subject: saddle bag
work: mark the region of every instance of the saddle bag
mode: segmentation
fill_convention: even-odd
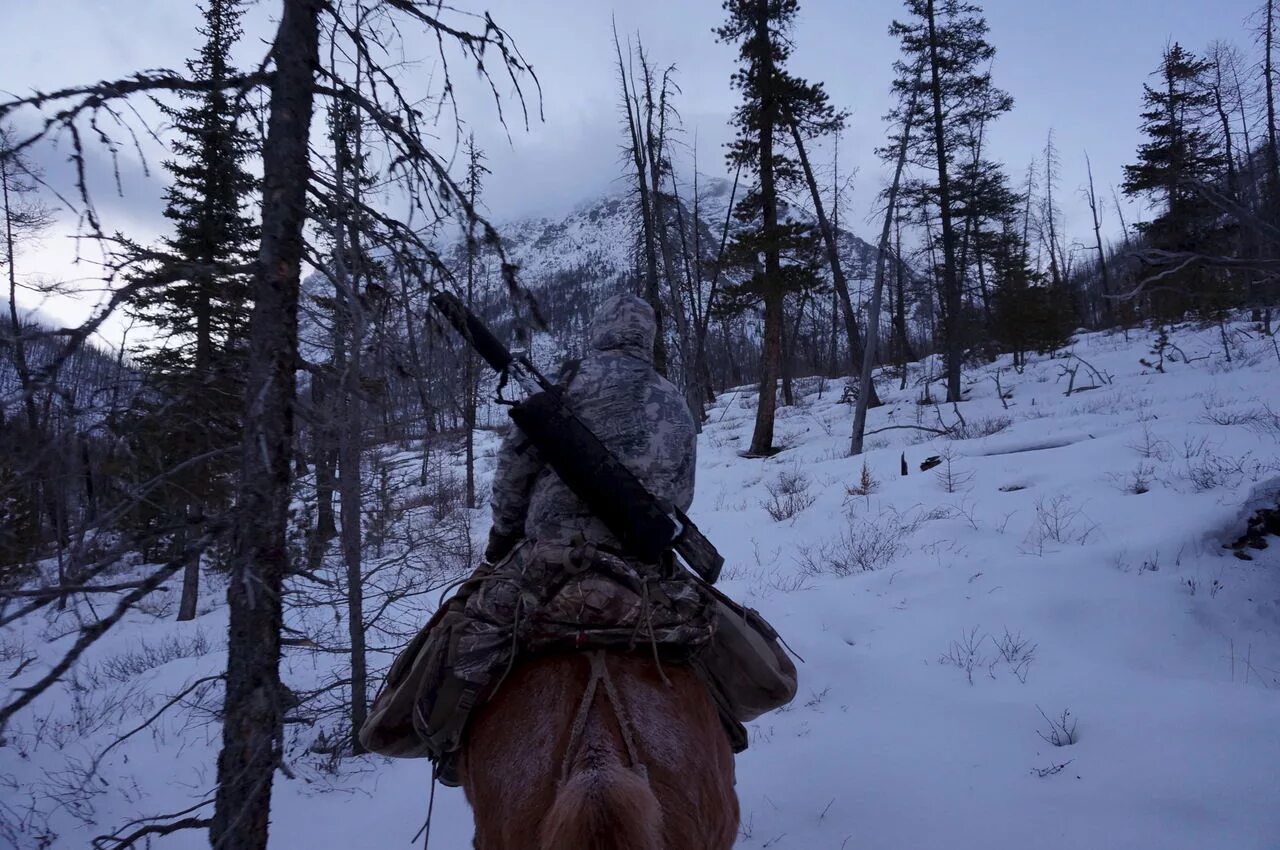
[[[522,543],[498,566],[481,568],[449,599],[395,660],[360,732],[360,742],[369,751],[392,757],[433,759],[443,784],[456,785],[455,760],[472,713],[492,694],[515,662],[543,652],[603,649],[652,652],[664,663],[690,663],[707,684],[736,753],[747,748],[746,730],[741,724],[788,703],[797,691],[797,672],[775,632],[756,611],[742,606],[682,569],[647,566],[593,547]]]
[[[402,758],[434,757],[459,742],[475,693],[462,679],[446,675],[453,668],[468,589],[475,580],[474,576],[460,592],[442,605],[393,662],[359,733],[360,744],[368,751],[389,757]],[[428,716],[436,706],[441,709],[435,718]]]
[[[695,659],[695,664],[710,687],[722,713],[741,724],[788,704],[795,697],[798,687],[798,673],[778,634],[757,611],[739,604],[708,584],[702,588],[712,599],[716,610],[716,628],[711,640]]]

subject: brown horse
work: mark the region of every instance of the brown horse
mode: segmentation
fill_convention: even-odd
[[[706,686],[688,666],[659,665],[650,657],[615,653],[563,654],[535,660],[516,669],[474,720],[460,763],[461,780],[475,816],[475,849],[486,850],[731,850],[739,823],[732,750]]]

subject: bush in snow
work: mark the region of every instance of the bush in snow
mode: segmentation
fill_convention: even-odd
[[[1051,718],[1041,709],[1037,706],[1038,711],[1048,724],[1048,730],[1038,730],[1037,733],[1042,740],[1056,747],[1070,746],[1078,741],[1077,728],[1077,720],[1071,716],[1070,709],[1065,709],[1055,718]]]
[[[775,479],[765,484],[770,498],[761,502],[770,517],[779,522],[790,519],[812,505],[816,500],[816,496],[810,493],[811,481],[797,466],[787,470],[781,470]]]
[[[904,513],[889,509],[872,518],[849,514],[846,526],[836,538],[813,546],[800,546],[797,562],[806,574],[846,576],[881,569],[901,555],[906,549],[906,539],[928,521],[949,517],[948,509],[936,508],[929,511],[915,510]]]
[[[1084,545],[1098,527],[1065,493],[1050,497],[1039,497],[1035,504],[1035,518],[1025,540],[1028,552],[1043,556],[1050,544],[1075,545]]]

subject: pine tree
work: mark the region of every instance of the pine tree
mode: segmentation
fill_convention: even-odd
[[[992,311],[992,334],[1003,349],[1012,353],[1014,368],[1021,369],[1025,364],[1025,354],[1029,351],[1047,353],[1068,343],[1074,325],[1070,299],[1063,284],[1047,280],[1032,268],[1027,245],[1020,233],[1015,218],[1011,216],[1005,219],[999,232],[992,239],[991,252],[994,287]]]
[[[161,107],[175,129],[174,158],[163,163],[173,180],[165,193],[165,215],[174,229],[149,256],[161,256],[160,263],[191,270],[164,286],[143,289],[130,305],[131,313],[157,330],[160,341],[136,352],[136,361],[143,366],[149,387],[125,421],[143,478],[181,465],[182,474],[170,476],[138,520],[154,527],[185,513],[187,522],[174,541],[180,547],[186,534],[195,532],[205,516],[229,504],[234,455],[231,449],[238,443],[247,345],[245,337],[249,308],[248,273],[258,229],[246,211],[258,186],[244,165],[255,146],[245,122],[248,107],[216,83],[234,75],[229,52],[240,36],[240,0],[208,0],[199,32],[206,40],[198,56],[186,63],[192,79],[213,84],[206,92],[180,94],[186,105]],[[194,618],[198,592],[199,558],[187,564],[178,618]]]
[[[973,175],[966,181],[957,181],[958,162],[982,163],[981,146],[987,123],[1012,108],[1012,97],[993,86],[989,69],[996,50],[986,41],[987,25],[980,6],[958,0],[904,0],[909,20],[892,22],[890,34],[900,39],[903,58],[894,65],[897,73],[894,86],[899,95],[919,85],[925,90],[917,108],[923,111],[921,126],[928,128],[912,142],[913,163],[935,170],[935,179],[918,187],[918,193],[938,210],[942,256],[939,290],[943,316],[943,338],[947,372],[948,401],[961,401],[961,369],[967,341],[963,244],[959,230],[967,216],[966,184],[975,193],[983,182]]]
[[[1125,166],[1124,192],[1131,196],[1140,195],[1161,200],[1164,209],[1159,216],[1139,226],[1153,249],[1215,255],[1223,252],[1226,232],[1215,212],[1193,185],[1198,182],[1212,183],[1221,176],[1226,161],[1216,140],[1204,125],[1215,100],[1205,78],[1212,66],[1175,43],[1165,51],[1158,74],[1159,86],[1145,85],[1141,128],[1148,139],[1138,150],[1138,163]],[[1166,275],[1152,298],[1152,310],[1163,315],[1178,315],[1190,307],[1212,312],[1232,299],[1219,274],[1210,269],[1191,266]]]
[[[782,370],[786,296],[816,286],[820,244],[816,229],[803,223],[782,221],[782,192],[804,186],[801,170],[787,141],[792,119],[806,127],[832,123],[838,115],[820,84],[812,84],[787,72],[784,67],[793,50],[790,35],[799,6],[797,0],[725,0],[726,22],[714,31],[721,42],[738,44],[740,65],[731,82],[743,97],[731,120],[738,132],[727,153],[729,165],[755,175],[758,185],[746,193],[735,209],[735,216],[745,224],[726,251],[727,262],[745,272],[746,280],[726,290],[726,304],[763,306],[763,358],[756,420],[748,455],[772,455],[777,386]]]
[[[180,94],[187,107],[162,107],[177,133],[172,145],[175,158],[163,164],[174,180],[165,193],[165,217],[173,223],[174,231],[163,243],[164,253],[172,262],[197,266],[201,272],[137,298],[131,307],[137,316],[157,328],[171,344],[142,354],[141,362],[181,381],[210,379],[215,372],[235,374],[242,371],[249,304],[247,280],[257,228],[248,210],[258,185],[244,164],[256,147],[246,123],[248,105],[229,94],[217,83],[237,74],[230,64],[230,51],[240,36],[241,0],[208,0],[203,12],[206,24],[197,31],[207,39],[198,56],[186,64],[192,79],[213,84],[207,92]],[[238,402],[238,389],[227,389]],[[225,407],[226,397],[216,403]]]

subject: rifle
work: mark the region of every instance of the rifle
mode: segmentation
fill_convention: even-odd
[[[689,569],[709,584],[716,582],[725,560],[683,511],[653,495],[564,402],[560,389],[545,378],[523,355],[514,356],[454,294],[441,291],[430,298],[433,306],[499,375],[503,382],[514,379],[529,396],[509,408],[509,415],[541,457],[575,495],[585,503],[623,545],[626,551],[644,562],[657,563],[666,551],[674,550]]]

